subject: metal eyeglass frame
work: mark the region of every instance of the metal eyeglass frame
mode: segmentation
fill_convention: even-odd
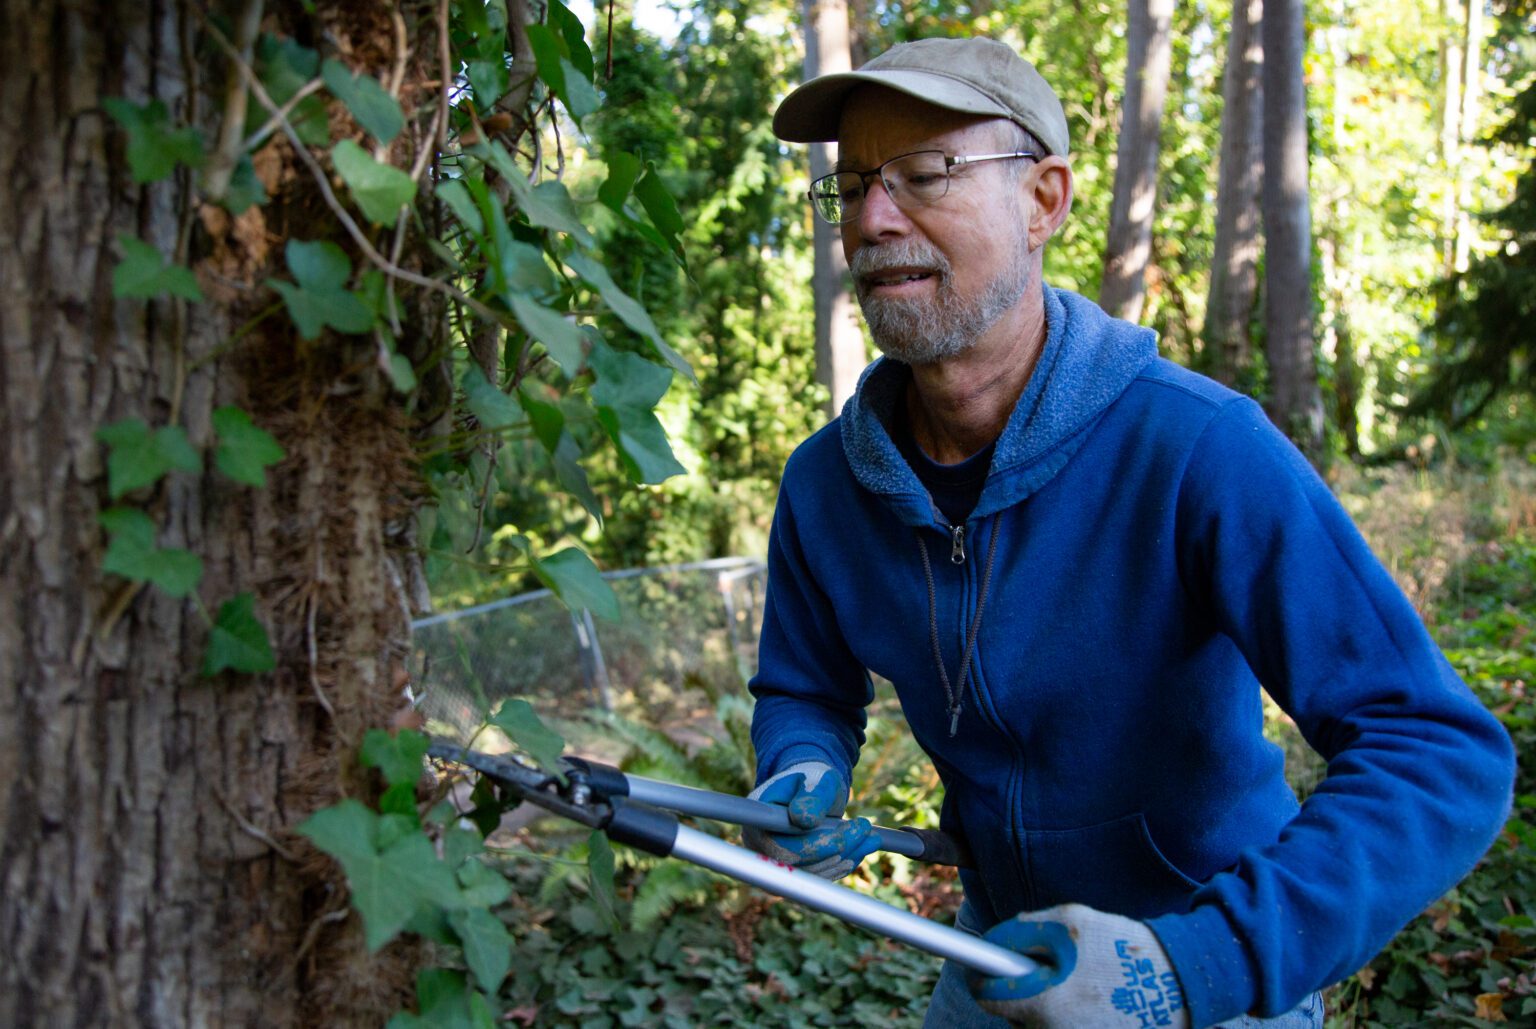
[[[838,198],[843,210],[843,217],[835,221],[824,214],[817,201],[817,185],[825,183],[835,183],[838,176],[848,174],[858,175],[861,181],[859,206],[867,194],[869,179],[879,177],[888,194],[896,205],[905,209],[900,190],[894,190],[885,178],[885,169],[893,163],[923,154],[939,154],[944,160],[944,191],[923,201],[907,197],[907,203],[925,206],[940,199],[947,194],[951,177],[949,172],[953,167],[990,161],[1024,158],[1038,160],[1040,155],[1026,151],[990,154],[950,156],[938,149],[926,149],[893,156],[873,170],[864,172],[847,170],[835,171],[819,177],[812,182],[807,194],[814,212],[824,221],[838,226],[857,219],[859,207],[855,207],[852,214],[848,213],[848,204]]]

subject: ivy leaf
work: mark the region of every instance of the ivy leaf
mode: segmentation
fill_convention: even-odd
[[[375,727],[366,731],[359,756],[363,766],[379,768],[389,786],[405,785],[413,787],[421,775],[424,761],[430,742],[424,734],[410,729],[402,729],[396,735]]]
[[[193,272],[188,268],[167,262],[155,247],[129,234],[120,234],[118,238],[124,257],[113,269],[112,290],[114,298],[138,298],[151,299],[167,293],[194,302],[201,302],[204,298]]]
[[[255,615],[253,594],[242,593],[222,604],[210,633],[201,673],[206,677],[211,677],[226,669],[241,673],[262,673],[270,671],[276,666],[266,629]]]
[[[96,438],[110,447],[108,457],[109,495],[114,500],[136,489],[153,484],[173,469],[192,472],[201,470],[201,460],[180,426],[166,426],[152,432],[142,420],[131,418],[104,426],[97,431]]]
[[[537,577],[572,611],[586,609],[608,621],[617,622],[621,616],[618,602],[611,588],[587,555],[578,548],[568,547],[542,559],[535,556],[531,543],[525,536],[513,537],[512,543],[526,554]]]
[[[564,261],[587,283],[597,289],[603,300],[627,326],[650,342],[658,355],[697,385],[697,380],[689,363],[666,344],[650,316],[640,304],[618,287],[604,267],[595,260],[584,254],[570,254]]]
[[[365,73],[353,74],[346,64],[334,59],[326,59],[322,67],[322,77],[327,88],[344,103],[359,124],[382,143],[389,144],[404,127],[404,118],[398,103],[375,78]]]
[[[523,423],[523,413],[516,401],[486,379],[484,374],[478,366],[470,365],[461,377],[460,384],[465,393],[466,404],[484,429],[502,430]]]
[[[483,907],[452,911],[447,919],[460,940],[466,962],[481,987],[489,993],[495,993],[510,970],[513,941],[505,926],[497,916]]]
[[[307,83],[317,75],[320,64],[319,53],[290,38],[281,38],[264,33],[257,42],[256,55],[261,81],[276,105],[283,106]],[[319,147],[327,145],[330,139],[327,113],[323,98],[312,94],[299,103],[288,117],[303,143]],[[253,105],[246,133],[254,132],[266,118],[266,112]]]
[[[385,1029],[495,1029],[494,1017],[483,994],[470,988],[464,974],[452,969],[434,968],[420,971],[417,976],[416,995],[420,1015],[400,1011],[389,1020]]]
[[[578,462],[580,450],[570,432],[563,432],[553,455],[557,480],[562,488],[575,497],[595,520],[601,530],[604,521],[600,502],[591,487],[585,470]]]
[[[128,138],[126,154],[133,182],[140,184],[154,182],[169,177],[179,163],[195,168],[200,167],[204,159],[201,135],[194,127],[171,128],[166,104],[155,99],[141,107],[121,98],[114,97],[102,100],[103,109],[126,131]]]
[[[236,406],[226,406],[214,410],[211,421],[219,439],[215,454],[215,464],[223,472],[236,481],[258,487],[264,487],[266,483],[265,468],[282,460],[287,454],[274,437],[254,424],[246,412]]]
[[[468,61],[466,68],[466,74],[475,98],[477,109],[489,111],[494,109],[497,103],[510,87],[510,73],[504,58],[499,55],[493,58]]]
[[[268,200],[264,184],[256,173],[253,160],[249,154],[243,154],[236,163],[232,171],[224,196],[220,202],[231,214],[237,216],[243,213],[251,207],[265,204]]]
[[[485,227],[483,219],[469,191],[461,180],[449,179],[439,184],[435,192],[458,220],[476,236],[483,236]]]
[[[401,208],[412,201],[416,192],[416,183],[406,171],[377,161],[351,139],[343,139],[331,149],[332,162],[338,173],[348,185],[365,216],[374,224],[393,225]]]
[[[458,873],[458,879],[463,890],[463,903],[468,908],[491,908],[505,901],[512,891],[505,876],[475,858],[470,858],[464,862]],[[465,832],[461,834],[471,838],[479,845],[480,839],[475,832]]]
[[[514,744],[531,758],[546,772],[564,778],[560,759],[566,744],[562,737],[546,727],[526,700],[512,698],[503,701],[489,721],[505,733]]]
[[[573,378],[579,370],[582,362],[582,334],[579,328],[559,312],[538,303],[522,294],[514,294],[509,298],[513,313],[530,336],[544,344],[551,357],[568,378]]]
[[[592,348],[589,360],[597,378],[591,390],[591,398],[598,407],[598,420],[618,448],[628,473],[638,483],[657,483],[685,470],[674,456],[664,430],[654,413],[654,407],[665,393],[672,378],[672,372],[635,354],[616,351],[600,342]]]
[[[550,24],[558,28],[565,43],[566,55],[574,66],[588,82],[593,80],[595,72],[595,60],[585,40],[585,27],[578,16],[559,0],[551,0],[548,6],[548,19]]]
[[[592,247],[595,241],[588,229],[582,224],[570,195],[563,184],[557,181],[547,181],[535,187],[529,185],[524,174],[516,168],[499,144],[492,144],[488,149],[493,154],[499,152],[501,160],[495,162],[504,176],[518,207],[533,225],[566,233],[584,247]]]
[[[606,917],[611,927],[617,929],[619,924],[614,876],[615,872],[615,860],[612,848],[605,834],[600,830],[594,829],[589,836],[588,865],[588,878],[592,895],[598,902],[597,906]]]
[[[285,255],[289,268],[297,281],[297,285],[277,280],[268,280],[268,284],[279,292],[302,338],[313,341],[326,326],[345,333],[366,333],[373,327],[376,315],[358,296],[344,287],[351,275],[351,262],[337,245],[328,241],[307,241],[292,239],[285,246]]]
[[[203,563],[197,555],[182,549],[160,549],[155,544],[156,526],[147,514],[135,508],[114,507],[100,513],[98,520],[109,533],[110,541],[102,566],[104,571],[135,581],[151,582],[173,597],[184,597],[194,589],[202,577]]]
[[[598,191],[598,200],[616,213],[623,213],[624,204],[632,189],[642,169],[642,164],[639,158],[632,154],[623,151],[613,153],[607,158],[608,176]]]
[[[597,110],[601,102],[589,76],[584,74],[569,60],[566,42],[545,25],[532,24],[527,27],[527,38],[535,54],[538,76],[563,103],[578,126],[583,118]]]
[[[317,847],[336,858],[347,875],[353,905],[363,919],[366,944],[374,952],[398,934],[423,903],[455,908],[461,895],[451,873],[437,857],[430,840],[417,828],[391,839],[384,830],[390,816],[378,816],[351,798],[317,812],[298,827],[298,831],[312,840]]]
[[[536,436],[548,452],[554,453],[564,432],[565,418],[564,412],[556,404],[540,399],[533,391],[541,387],[526,379],[519,388],[517,399],[529,418]]]
[[[662,182],[654,162],[647,162],[646,175],[634,186],[634,194],[641,203],[657,230],[664,236],[676,255],[681,259],[685,256],[679,235],[684,231],[685,225],[674,198]]]

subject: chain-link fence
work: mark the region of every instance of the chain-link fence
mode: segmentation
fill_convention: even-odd
[[[414,624],[415,686],[424,714],[441,728],[466,736],[480,724],[482,713],[508,697],[526,697],[542,715],[571,718],[593,708],[639,717],[651,725],[686,722],[700,692],[712,695],[742,688],[755,666],[765,587],[765,565],[758,559],[735,557],[685,564],[605,573],[618,601],[622,618],[615,624],[594,619],[589,612],[570,612],[546,589],[417,620]]]

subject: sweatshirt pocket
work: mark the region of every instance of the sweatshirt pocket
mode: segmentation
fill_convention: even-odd
[[[1030,878],[1038,908],[1078,902],[1101,910],[1140,919],[1187,910],[1189,896],[1201,885],[1174,866],[1158,849],[1141,812],[1087,827],[1063,830],[1034,830],[1026,833]]]

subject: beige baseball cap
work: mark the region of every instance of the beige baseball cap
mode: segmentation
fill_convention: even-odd
[[[836,141],[842,109],[850,93],[863,84],[878,84],[950,110],[1009,119],[1034,134],[1054,156],[1069,153],[1069,128],[1059,99],[1037,70],[1010,46],[995,40],[977,37],[923,39],[894,46],[854,71],[821,76],[795,89],[779,104],[772,125],[777,137],[790,142]]]

